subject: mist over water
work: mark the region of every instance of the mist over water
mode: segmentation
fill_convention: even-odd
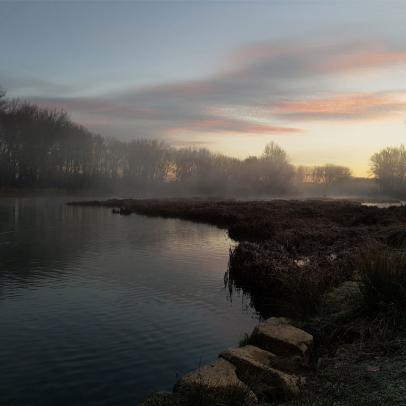
[[[230,241],[223,230],[189,222],[132,216],[115,216],[106,208],[68,207],[62,198],[1,199],[0,211],[0,405],[134,405],[152,391],[171,388],[178,376],[214,358],[226,347],[236,345],[243,333],[252,329],[257,320],[247,300],[235,293],[232,302],[224,289],[223,276],[227,266]]]

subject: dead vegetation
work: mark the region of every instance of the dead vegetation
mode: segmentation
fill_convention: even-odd
[[[405,396],[404,378],[406,369],[404,345],[406,334],[406,325],[403,314],[406,303],[406,258],[402,250],[406,245],[406,207],[379,208],[363,206],[359,203],[346,201],[271,201],[253,202],[196,200],[112,200],[104,202],[87,202],[83,204],[111,207],[145,215],[177,218],[207,223],[227,229],[230,236],[239,243],[230,251],[229,269],[224,280],[230,290],[241,289],[250,296],[253,306],[263,316],[288,315],[302,321],[302,327],[314,335],[319,360],[308,377],[308,384],[300,397],[285,405],[350,405],[355,404],[382,405],[403,404]],[[241,338],[241,344],[249,344],[250,336]]]
[[[392,207],[385,209],[364,206],[359,203],[342,200],[303,200],[244,201],[228,200],[186,199],[130,200],[110,200],[102,202],[83,202],[74,204],[106,206],[117,209],[128,214],[132,212],[144,215],[177,218],[210,224],[227,229],[230,237],[240,243],[230,252],[229,270],[226,280],[230,290],[241,289],[250,295],[254,307],[263,316],[282,314],[300,318],[306,317],[317,312],[324,293],[329,289],[352,277],[354,270],[354,256],[360,248],[373,241],[393,247],[401,247],[406,239],[406,207]]]

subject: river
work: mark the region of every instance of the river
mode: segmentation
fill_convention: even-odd
[[[171,389],[179,376],[214,358],[226,347],[237,345],[240,337],[258,322],[248,300],[235,291],[231,299],[224,287],[223,277],[227,268],[229,247],[233,244],[224,231],[211,226],[172,219],[149,218],[137,215],[125,216],[115,215],[105,208],[67,206],[65,198],[0,198],[0,405],[60,406],[67,405],[135,405],[152,391]]]

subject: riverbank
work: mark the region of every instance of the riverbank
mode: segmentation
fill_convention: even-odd
[[[380,266],[378,271],[387,273],[372,287],[365,284],[365,258],[361,261],[363,252],[369,249],[367,258],[373,257],[375,253],[395,252],[406,245],[406,207],[379,208],[363,206],[359,202],[341,201],[276,201],[258,202],[187,200],[110,200],[79,203],[72,203],[114,208],[123,214],[135,213],[152,216],[171,217],[211,224],[225,229],[238,244],[230,253],[230,262],[226,282],[230,290],[241,289],[250,295],[254,307],[262,317],[275,316],[290,316],[314,336],[316,352],[313,370],[307,375],[307,384],[300,397],[288,405],[350,405],[354,403],[388,405],[396,404],[405,394],[404,388],[398,385],[406,368],[406,359],[401,345],[405,340],[403,316],[399,316],[404,301],[389,297],[393,293],[403,298],[404,294],[397,291],[398,281],[390,282],[391,278],[399,276],[390,273],[390,268],[402,268],[404,262],[393,263],[395,256],[384,254],[372,262],[372,267]],[[369,303],[368,291],[376,295],[375,303]],[[380,289],[386,289],[385,296]],[[370,389],[375,382],[375,390]]]
[[[239,347],[226,349],[220,353],[217,359],[187,374],[179,379],[174,388],[173,392],[157,393],[142,402],[142,406],[156,406],[162,404],[169,406],[183,406],[187,405],[200,406],[212,405],[233,406],[252,406],[279,399],[288,399],[298,396],[305,381],[304,374],[308,369],[313,349],[313,337],[305,331],[296,327],[287,319],[274,317],[258,324],[245,342],[241,343]]]
[[[302,318],[315,311],[324,292],[353,277],[354,271],[352,261],[358,250],[372,240],[396,248],[403,244],[406,221],[406,207],[393,207],[386,209],[362,206],[359,202],[328,200],[287,201],[283,200],[266,201],[200,200],[193,199],[165,200],[116,200],[92,201],[73,204],[108,207],[121,210],[122,214],[138,213],[143,215],[176,218],[210,224],[227,230],[230,237],[239,243],[230,254],[230,267],[228,275],[229,289],[241,289],[250,294],[256,310],[264,317],[272,316],[276,313]]]

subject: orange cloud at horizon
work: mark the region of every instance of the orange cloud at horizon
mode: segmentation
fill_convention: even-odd
[[[291,118],[328,120],[335,119],[375,119],[392,115],[406,109],[406,101],[391,94],[357,93],[340,95],[327,98],[313,99],[295,102],[282,102],[276,105],[271,110],[278,115],[286,116]]]

